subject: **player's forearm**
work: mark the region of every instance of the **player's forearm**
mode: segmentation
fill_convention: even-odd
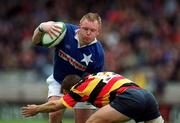
[[[64,109],[66,107],[64,105],[59,102],[59,100],[57,101],[58,100],[54,101],[50,101],[46,103],[39,105],[38,106],[36,110],[38,113],[43,112],[52,112],[57,111],[61,109]]]

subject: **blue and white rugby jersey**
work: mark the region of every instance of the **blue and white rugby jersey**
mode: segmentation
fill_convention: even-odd
[[[80,76],[82,76],[85,74],[94,73],[98,72],[103,71],[104,63],[104,51],[100,42],[96,40],[94,41],[90,44],[86,46],[80,47],[80,45],[76,34],[78,27],[78,26],[66,23],[67,30],[64,39],[55,47],[54,60],[54,68],[53,75],[56,81],[57,81],[60,83],[61,83],[65,76],[69,74],[76,74]]]

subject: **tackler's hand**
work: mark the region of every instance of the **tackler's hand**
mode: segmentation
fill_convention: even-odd
[[[26,106],[21,108],[21,115],[25,116],[26,117],[30,117],[35,115],[38,114],[37,107],[39,106],[35,105],[28,105]]]

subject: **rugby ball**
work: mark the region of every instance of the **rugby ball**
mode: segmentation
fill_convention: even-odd
[[[55,35],[52,39],[48,33],[44,33],[41,38],[41,42],[44,47],[50,48],[60,43],[64,37],[67,29],[65,24],[62,22],[56,22],[56,23],[60,28],[61,26],[62,31],[61,29],[61,33],[57,33],[58,36],[56,37]]]

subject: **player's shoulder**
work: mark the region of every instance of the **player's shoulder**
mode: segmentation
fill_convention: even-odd
[[[99,43],[101,42],[97,40],[97,45],[98,49],[102,49],[100,50],[104,51],[104,49],[101,43]]]
[[[104,49],[101,43],[99,42],[101,41],[97,41],[95,46],[96,48],[95,47],[95,52],[99,54],[100,55],[104,55]]]
[[[74,24],[69,23],[65,23],[65,24],[67,28],[67,29],[75,31],[76,30],[80,27],[79,26]]]

